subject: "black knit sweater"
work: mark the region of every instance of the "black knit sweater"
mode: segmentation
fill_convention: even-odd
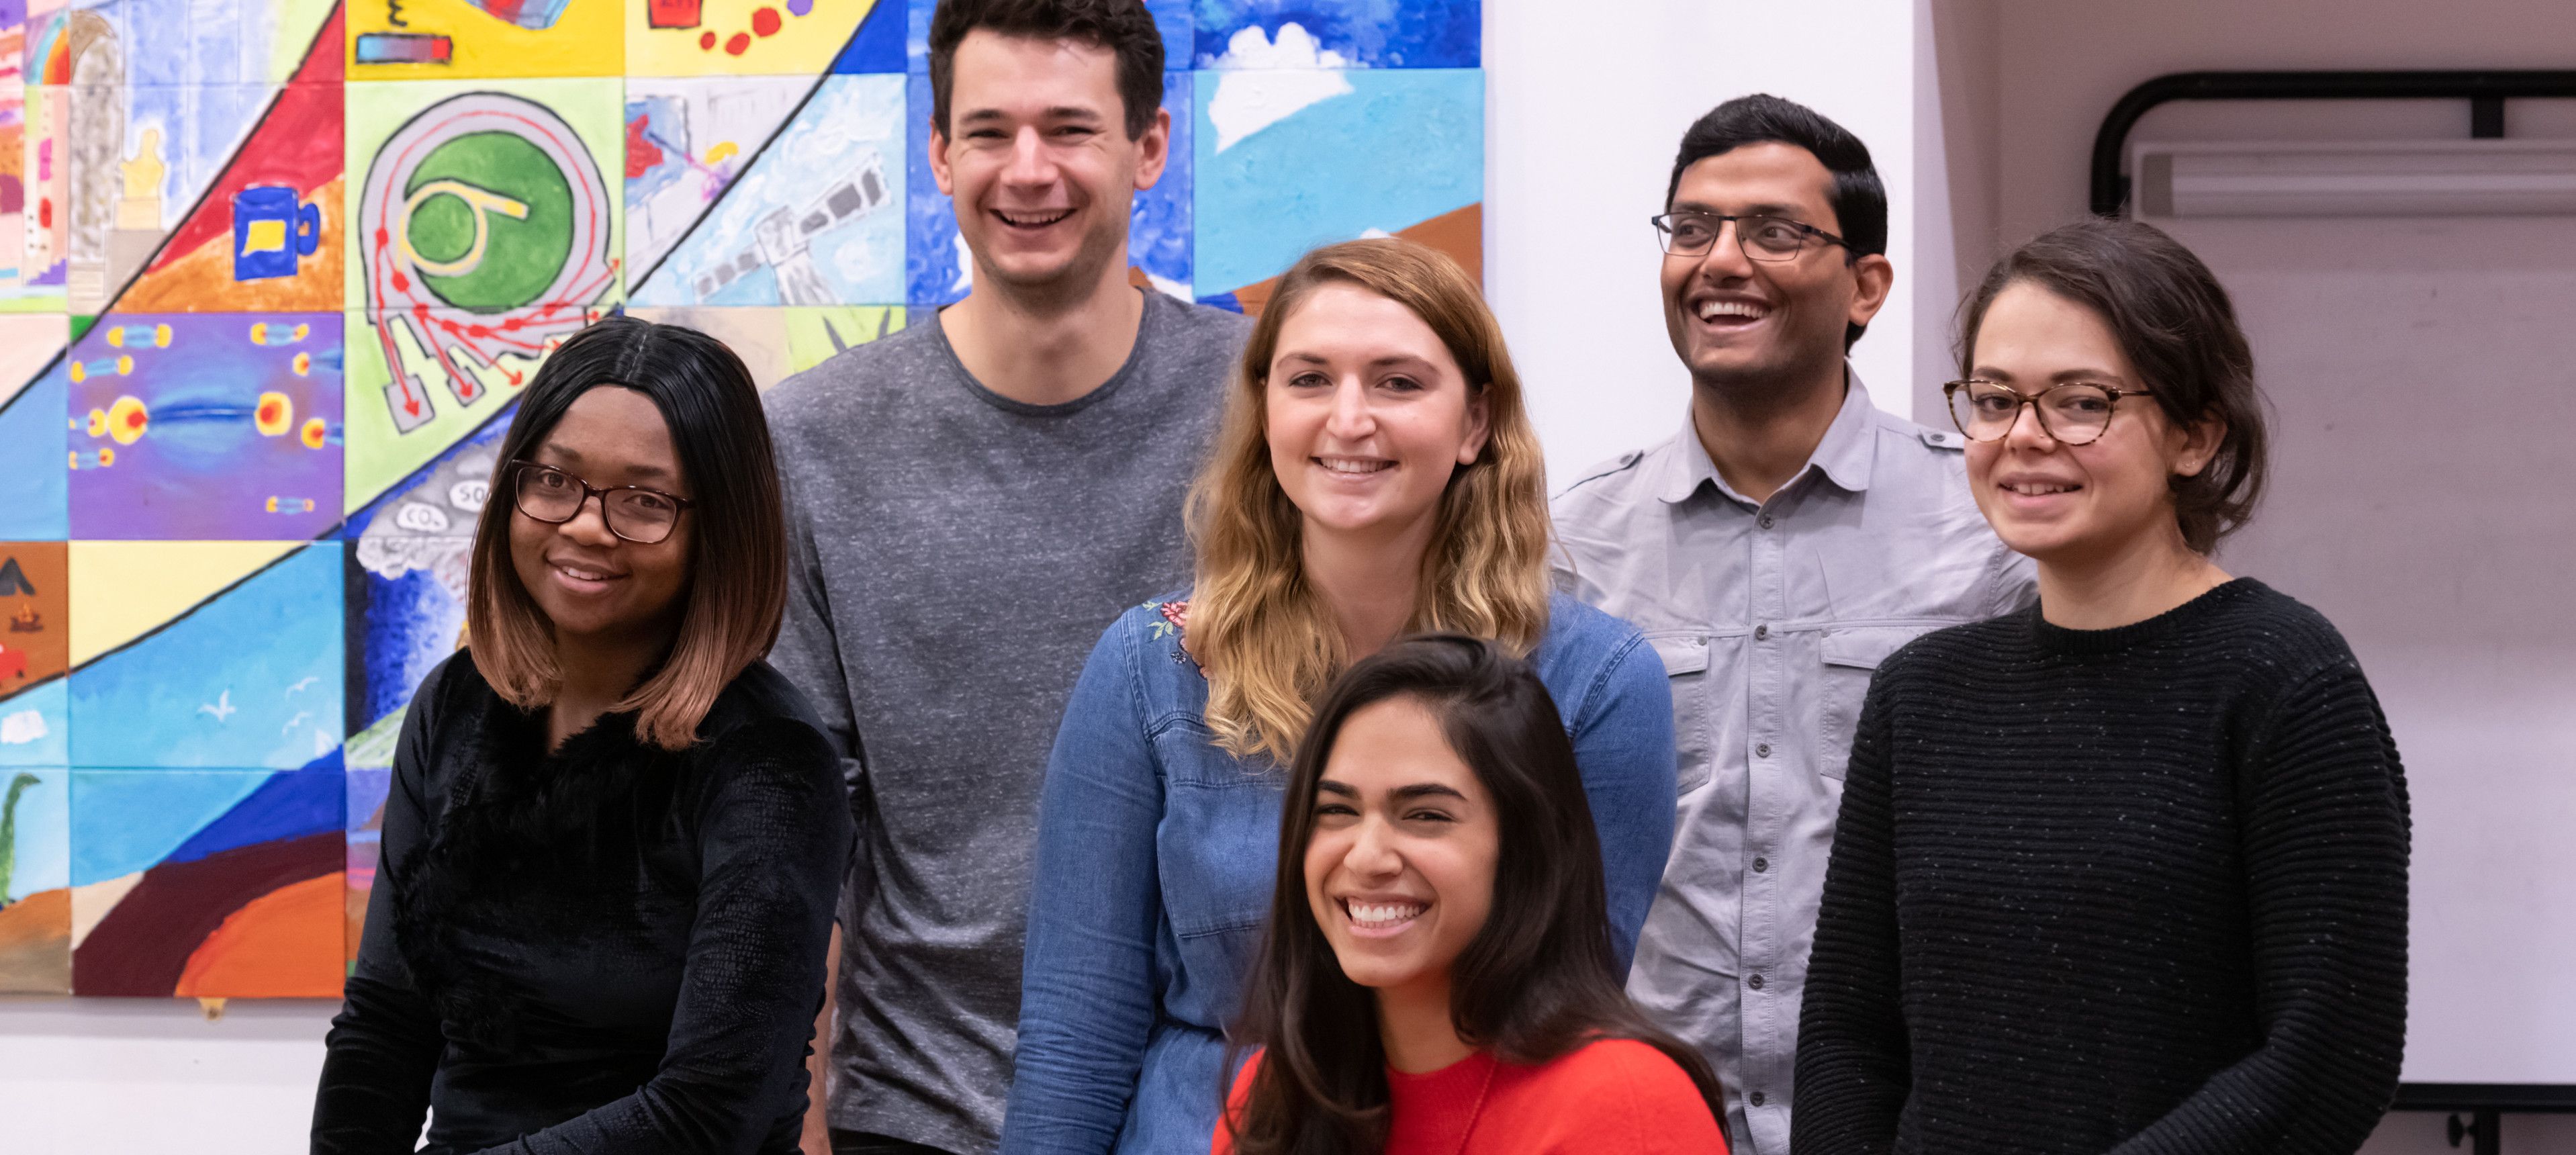
[[[311,1150],[317,1155],[409,1154],[431,1107],[427,1155],[794,1154],[807,1102],[804,1058],[824,989],[827,939],[854,832],[838,763],[804,699],[765,663],[754,662],[717,697],[692,748],[674,753],[639,744],[632,713],[610,713],[548,754],[544,716],[508,705],[461,651],[428,676],[406,716],[385,814],[381,864],[343,1011],[334,1021],[315,1107]]]
[[[1796,1155],[1863,1153],[2114,1155],[2349,1155],[2365,1140],[2395,1091],[2404,1037],[2409,815],[2399,759],[2374,696],[2341,636],[2315,611],[2250,579],[2238,579],[2152,620],[2105,631],[2063,630],[2028,612],[1928,635],[1886,660],[1870,688],[1855,740],[1803,1005],[1792,1122]]]

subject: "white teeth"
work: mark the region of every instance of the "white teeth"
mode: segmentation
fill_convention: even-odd
[[[1041,227],[1058,222],[1070,216],[1070,209],[1043,217],[1023,217],[997,211],[996,215],[1000,216],[1006,223],[1023,227]]]
[[[1702,303],[1699,308],[1699,318],[1705,320],[1720,316],[1732,316],[1758,319],[1770,312],[1768,308],[1748,302],[1729,300],[1710,300]]]
[[[1338,473],[1358,475],[1378,472],[1392,467],[1392,462],[1375,459],[1332,457],[1317,457],[1316,461],[1326,470]]]
[[[566,566],[558,565],[557,570],[562,573],[577,580],[590,581],[605,580],[608,575],[601,572],[584,570]]]
[[[2080,487],[2069,484],[2060,484],[2026,482],[2008,484],[2004,488],[2018,494],[2034,496],[2073,492]]]
[[[1351,901],[1345,904],[1355,924],[1379,926],[1404,922],[1417,916],[1427,907],[1423,904],[1413,903],[1381,904]]]

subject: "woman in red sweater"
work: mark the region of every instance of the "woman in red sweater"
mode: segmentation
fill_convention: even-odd
[[[1235,1045],[1262,1049],[1237,1079],[1213,1142],[1213,1155],[1580,1155],[1586,1153],[1724,1155],[1716,1082],[1700,1055],[1649,1024],[1629,1003],[1614,972],[1597,838],[1568,737],[1547,691],[1527,665],[1487,642],[1449,634],[1404,640],[1353,666],[1324,699],[1290,773],[1266,947],[1256,963]]]

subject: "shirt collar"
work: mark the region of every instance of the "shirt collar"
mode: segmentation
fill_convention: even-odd
[[[1832,483],[1851,493],[1867,491],[1875,457],[1875,406],[1856,373],[1846,364],[1846,393],[1843,404],[1809,459],[1809,468],[1823,473]],[[1686,409],[1683,427],[1656,494],[1669,505],[1686,501],[1705,484],[1725,489]]]

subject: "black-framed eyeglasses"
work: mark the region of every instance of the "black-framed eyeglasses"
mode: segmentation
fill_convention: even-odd
[[[542,523],[561,524],[573,520],[593,495],[600,497],[604,525],[618,538],[641,545],[659,544],[670,536],[682,512],[694,504],[692,500],[643,486],[597,487],[563,469],[520,459],[511,463],[513,502],[518,511]]]
[[[1748,260],[1767,262],[1791,261],[1810,248],[1849,245],[1842,238],[1810,225],[1780,217],[1765,215],[1729,215],[1676,211],[1649,218],[1667,254],[1677,256],[1703,256],[1718,242],[1727,224],[1733,221],[1739,247]]]
[[[2124,396],[2150,396],[2152,391],[2085,382],[2067,382],[2051,386],[2035,394],[2024,394],[2001,383],[1981,378],[1946,382],[1943,389],[1954,424],[1964,436],[1976,441],[1997,441],[2008,435],[2018,419],[2021,408],[2027,404],[2037,414],[2042,432],[2061,443],[2072,446],[2088,444],[2099,439],[2106,430],[2117,403]]]

